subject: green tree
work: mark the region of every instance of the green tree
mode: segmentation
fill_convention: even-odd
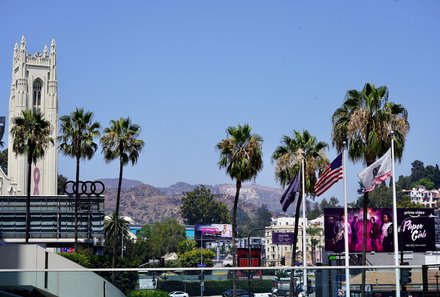
[[[186,224],[194,225],[197,224],[221,224],[230,223],[230,216],[227,207],[224,203],[214,200],[214,197],[209,189],[201,185],[189,193],[188,191],[182,199],[181,212],[183,218]]]
[[[238,206],[237,211],[236,226],[237,224],[237,237],[247,237],[247,236],[251,230],[251,219],[248,213],[240,206]]]
[[[178,252],[179,254],[183,254],[184,253],[195,249],[197,245],[197,242],[191,239],[187,239],[189,240],[184,240],[180,242],[179,241],[178,248]]]
[[[425,169],[424,164],[423,162],[419,160],[415,160],[411,165],[412,165],[411,172],[411,180],[412,182],[416,182],[421,179],[425,177]]]
[[[137,163],[140,153],[144,146],[144,142],[138,138],[140,133],[140,126],[131,123],[130,118],[121,118],[118,120],[112,120],[110,123],[110,127],[104,129],[104,134],[101,138],[100,141],[103,148],[104,157],[107,162],[110,162],[116,159],[119,159],[119,174],[117,195],[116,208],[116,217],[119,217],[119,211],[121,191],[122,185],[123,169],[129,162],[133,165]],[[116,261],[116,253],[117,243],[115,242],[113,246],[112,267],[115,267]]]
[[[67,182],[67,177],[61,174],[58,175],[57,188],[57,194],[60,195],[64,195],[65,193],[65,188],[64,190],[65,185]]]
[[[257,210],[254,218],[251,220],[251,224],[249,232],[254,229],[261,229],[252,233],[253,236],[257,236],[264,237],[264,229],[265,227],[270,225],[272,217],[272,213],[268,209],[266,204],[262,204]]]
[[[411,183],[411,178],[410,176],[406,176],[400,175],[396,183],[396,188],[397,194],[403,190],[410,190],[412,182]]]
[[[415,182],[411,185],[411,188],[416,188],[416,187],[421,185],[425,187],[427,190],[431,190],[434,189],[435,184],[434,183],[432,180],[426,177],[425,177]]]
[[[8,149],[6,149],[0,152],[0,167],[7,176],[8,159]]]
[[[111,215],[106,217],[104,221],[104,225],[105,235],[106,244],[110,246],[115,243],[121,252],[122,254],[122,242],[127,242],[131,240],[130,235],[129,223],[125,220],[123,216],[117,215],[115,211]]]
[[[60,116],[60,134],[59,139],[60,143],[59,147],[62,153],[66,156],[72,157],[76,159],[75,192],[75,204],[74,227],[75,231],[74,244],[75,250],[77,249],[78,239],[78,218],[79,196],[80,160],[83,159],[91,159],[99,146],[93,140],[100,135],[100,124],[97,122],[93,122],[93,113],[84,111],[82,108],[77,108],[69,115]]]
[[[369,193],[369,207],[374,208],[392,208],[392,191],[391,187],[387,186],[385,182],[376,187],[375,190]],[[363,206],[364,197],[363,192],[364,194],[364,188],[362,182],[358,181],[359,186],[358,193],[363,195],[358,197],[357,201],[352,204],[353,207],[358,208],[362,208]]]
[[[380,157],[385,154],[391,145],[392,131],[394,132],[394,156],[400,161],[402,156],[407,134],[409,130],[408,115],[407,110],[401,105],[388,101],[389,92],[387,86],[376,87],[370,83],[366,83],[361,91],[355,90],[349,90],[341,107],[336,110],[331,118],[333,123],[332,132],[333,144],[339,152],[343,151],[345,141],[348,145],[348,156],[353,162],[362,161],[367,167],[375,162],[376,158]],[[366,238],[367,210],[369,203],[369,193],[365,191],[363,199],[363,238]],[[366,241],[363,241],[362,254],[362,264],[366,265]],[[361,295],[365,297],[365,272],[363,269],[362,278]]]
[[[281,141],[281,145],[277,147],[272,155],[272,161],[276,161],[275,168],[275,177],[283,187],[292,182],[297,174],[300,174],[301,162],[304,158],[305,193],[300,192],[295,213],[295,223],[294,230],[295,238],[292,250],[296,251],[298,233],[299,215],[302,199],[305,199],[305,194],[314,195],[314,186],[317,180],[316,175],[317,171],[323,170],[328,163],[324,150],[329,146],[326,142],[319,141],[306,130],[302,132],[294,130],[292,137],[285,135]],[[296,252],[293,255],[291,265],[293,266],[296,260]],[[293,288],[293,272],[290,281],[291,288]],[[290,290],[290,295],[292,294],[292,290]]]
[[[310,240],[312,248],[312,252],[311,250],[312,256],[312,263],[315,264],[316,262],[316,249],[317,245],[321,242],[315,237],[319,237],[323,236],[323,229],[318,227],[308,227],[306,230],[307,234],[309,234],[311,238]]]
[[[31,181],[31,175],[32,163],[36,164],[37,160],[43,157],[49,146],[54,144],[54,139],[51,137],[52,129],[50,122],[44,118],[44,116],[38,109],[33,112],[30,110],[22,111],[22,116],[14,117],[11,132],[13,139],[12,150],[17,155],[26,155],[28,168],[27,173],[26,191],[27,195],[26,206],[26,229],[25,242],[28,243],[30,231],[30,203]]]
[[[231,178],[236,180],[236,190],[233,207],[232,218],[232,242],[233,266],[237,267],[236,258],[236,244],[235,240],[237,233],[237,224],[236,226],[237,210],[240,191],[243,182],[256,178],[258,172],[262,170],[263,166],[262,153],[262,137],[257,134],[251,134],[252,128],[247,124],[241,125],[239,124],[235,127],[230,126],[227,130],[227,137],[219,142],[216,147],[220,154],[220,159],[218,163],[220,169],[225,168],[227,173]],[[233,275],[233,287],[234,297],[237,285],[236,274],[234,270]]]
[[[179,255],[179,257],[180,263],[182,267],[197,267],[197,264],[201,263],[202,259],[202,263],[206,264],[207,267],[212,267],[213,265],[213,258],[215,257],[215,253],[211,250],[207,249],[202,249],[198,248],[200,249],[195,249],[188,251],[185,252]]]
[[[426,177],[428,178],[434,182],[434,188],[438,189],[439,187],[440,189],[440,171],[439,166],[437,163],[435,166],[429,165],[425,167]]]
[[[425,207],[421,204],[419,204],[412,202],[410,197],[409,196],[405,196],[398,200],[397,201],[397,208],[422,208]]]
[[[322,199],[319,205],[319,207],[321,210],[323,212],[325,208],[331,208],[338,207],[339,205],[339,201],[335,196],[331,197],[329,201],[325,198]]]
[[[151,255],[150,253],[149,258],[158,259],[165,254],[171,252],[177,252],[178,250],[179,243],[185,239],[185,228],[175,219],[168,218],[161,222],[157,222],[152,225],[144,225],[141,229],[139,233],[139,237],[145,239],[150,249]]]

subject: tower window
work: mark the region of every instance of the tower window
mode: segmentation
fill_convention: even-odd
[[[41,93],[42,85],[40,80],[36,80],[33,85],[33,110],[40,109],[41,105]]]

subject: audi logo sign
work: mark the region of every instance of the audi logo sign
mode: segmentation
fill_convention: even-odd
[[[104,193],[105,189],[103,182],[99,181],[79,181],[78,195],[83,195],[90,196],[94,195],[98,196]],[[71,196],[75,195],[76,191],[76,183],[73,181],[69,181],[65,183],[64,190],[67,195]]]

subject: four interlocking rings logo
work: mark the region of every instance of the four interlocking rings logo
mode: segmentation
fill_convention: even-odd
[[[79,185],[78,194],[81,195],[91,196],[94,195],[98,196],[104,193],[105,189],[103,182],[99,181],[79,181]],[[65,183],[64,188],[65,193],[70,196],[75,195],[76,191],[76,183],[73,181],[69,181]]]

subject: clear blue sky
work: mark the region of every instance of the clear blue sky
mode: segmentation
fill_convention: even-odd
[[[292,131],[307,129],[320,140],[331,143],[331,115],[342,103],[346,90],[361,89],[366,82],[389,86],[391,100],[408,108],[411,127],[402,163],[396,167],[397,175],[409,175],[412,161],[418,159],[427,164],[438,164],[440,92],[440,1],[433,1],[130,1],[76,1],[0,1],[0,114],[7,115],[14,43],[25,34],[28,52],[41,51],[54,37],[58,45],[59,115],[69,114],[77,106],[95,112],[96,118],[105,127],[111,119],[129,116],[142,127],[141,137],[147,143],[136,167],[126,167],[124,176],[156,186],[167,186],[179,181],[195,184],[218,184],[231,182],[223,170],[218,170],[215,144],[226,136],[225,130],[230,125],[249,123],[264,139],[264,169],[255,180],[257,184],[278,187],[270,157],[283,135],[291,135]],[[117,176],[117,161],[107,165],[100,153],[80,166],[82,180]],[[351,164],[348,168],[348,193],[351,201],[356,194],[357,175],[364,166]],[[59,173],[74,178],[74,160],[60,156]],[[334,194],[342,198],[341,182],[327,196]],[[336,152],[332,147],[328,153],[330,159],[335,158]]]

